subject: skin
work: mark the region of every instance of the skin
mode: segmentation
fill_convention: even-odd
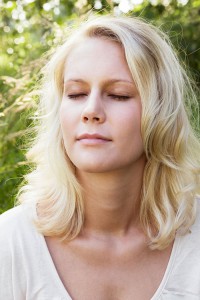
[[[64,77],[64,92],[63,99],[60,110],[60,119],[65,146],[67,153],[71,160],[80,172],[99,173],[109,173],[119,170],[125,172],[133,166],[143,154],[143,145],[140,131],[141,105],[140,97],[133,80],[120,47],[116,44],[98,39],[90,39],[85,43],[80,44],[71,54],[67,60]],[[83,139],[79,140],[79,136],[86,133],[92,134],[96,133],[101,135],[108,140],[89,140]],[[104,50],[105,45],[107,53],[101,54]],[[96,54],[93,50],[94,46],[98,52]],[[107,154],[112,152],[112,156]]]
[[[172,246],[162,251],[151,251],[147,244],[147,239],[138,220],[143,173],[146,161],[140,129],[141,125],[141,100],[127,64],[122,47],[116,43],[100,38],[89,38],[77,46],[70,54],[65,65],[64,78],[64,91],[60,111],[60,120],[66,153],[76,168],[76,174],[84,190],[85,222],[82,232],[76,239],[66,244],[55,237],[46,237],[46,241],[58,273],[66,289],[74,300],[93,299],[121,300],[126,299],[150,299],[159,285],[165,271],[171,251]],[[86,136],[82,134],[95,134],[102,136]]]

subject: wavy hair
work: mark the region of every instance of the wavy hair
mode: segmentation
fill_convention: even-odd
[[[128,65],[140,95],[142,103],[141,131],[147,162],[144,172],[143,185],[141,193],[140,220],[145,232],[149,238],[151,249],[162,249],[167,247],[174,238],[177,231],[185,234],[193,223],[196,215],[196,203],[195,199],[198,192],[200,180],[200,144],[189,122],[189,108],[197,106],[197,100],[190,81],[179,61],[167,36],[154,26],[138,18],[126,17],[101,16],[92,18],[82,23],[77,29],[73,30],[65,43],[57,49],[51,59],[44,68],[44,82],[38,111],[39,119],[36,137],[32,146],[27,154],[28,161],[35,164],[34,170],[25,177],[27,183],[20,190],[19,203],[27,202],[39,207],[40,214],[36,221],[36,226],[41,233],[48,236],[55,235],[67,240],[71,240],[79,234],[84,222],[84,206],[81,187],[75,175],[75,168],[67,156],[64,147],[59,120],[59,109],[61,102],[63,90],[63,69],[69,54],[75,46],[86,38],[105,38],[118,43],[123,47]]]

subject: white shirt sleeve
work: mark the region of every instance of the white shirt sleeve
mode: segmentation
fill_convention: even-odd
[[[19,237],[15,229],[18,225],[18,219],[13,218],[13,209],[1,215],[0,221],[0,299],[11,300],[21,300],[25,299],[25,278],[23,278],[24,271],[22,273],[24,266],[22,258],[20,254],[20,246],[21,248]]]

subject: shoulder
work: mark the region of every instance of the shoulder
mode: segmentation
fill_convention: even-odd
[[[176,299],[176,296],[179,295],[185,299],[199,299],[200,291],[200,252],[199,248],[200,242],[200,199],[197,199],[197,211],[196,218],[194,223],[191,227],[189,232],[184,235],[177,234],[174,245],[172,254],[170,260],[170,264],[169,275],[167,283],[165,287],[164,294],[169,295],[169,299]]]
[[[0,216],[0,247],[1,251],[5,250],[6,252],[10,249],[17,248],[19,249],[23,244],[27,243],[36,238],[38,234],[33,223],[33,219],[34,215],[32,210],[34,209],[25,205],[21,205],[16,207],[9,210],[1,215]]]
[[[39,269],[37,262],[38,253],[40,250],[39,245],[40,236],[33,223],[34,211],[34,207],[29,207],[25,205],[20,205],[3,213],[0,217],[0,299],[13,299],[13,293],[17,299],[25,299],[26,289],[28,282],[33,282],[32,274],[36,274],[35,269]]]
[[[23,209],[22,206],[17,206],[7,211],[0,215],[0,231],[5,226],[11,227],[17,223],[18,222],[19,222],[23,213]]]
[[[26,205],[21,205],[7,211],[0,216],[0,290],[4,283],[12,279],[24,286],[25,277],[24,276],[26,268],[33,269],[35,262],[34,258],[39,248],[40,235],[37,231],[33,223],[34,212],[34,208]],[[1,291],[0,294],[1,297]]]
[[[179,259],[177,259],[181,266],[183,267],[187,266],[188,267],[184,269],[186,270],[190,270],[191,272],[191,260],[195,261],[195,265],[192,267],[198,269],[199,275],[198,279],[199,287],[200,289],[200,253],[199,249],[200,241],[200,200],[198,197],[196,204],[197,204],[196,209],[196,216],[195,221],[188,232],[184,235],[181,235],[177,234],[177,239],[176,243],[179,255],[178,254]]]
[[[197,232],[195,233],[199,232],[200,235],[200,197],[197,197],[196,200],[196,218],[194,223],[191,227],[191,232],[195,232],[193,233]]]
[[[9,238],[10,236],[14,234],[14,235],[17,234],[18,231],[27,229],[27,226],[24,226],[26,224],[27,225],[26,208],[22,206],[17,206],[7,211],[1,215],[0,216],[0,240],[1,242],[1,238],[5,237]]]

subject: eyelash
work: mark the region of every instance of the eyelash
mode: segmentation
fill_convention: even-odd
[[[85,94],[72,94],[68,95],[68,98],[72,99],[76,99],[87,95]]]
[[[128,96],[122,95],[109,94],[108,96],[116,100],[123,101],[127,100],[131,97]],[[74,100],[79,98],[81,97],[88,96],[85,94],[72,94],[68,95],[68,98],[73,99],[74,99]]]
[[[124,101],[129,99],[130,97],[129,96],[121,95],[109,94],[108,96],[112,98],[120,101]]]

